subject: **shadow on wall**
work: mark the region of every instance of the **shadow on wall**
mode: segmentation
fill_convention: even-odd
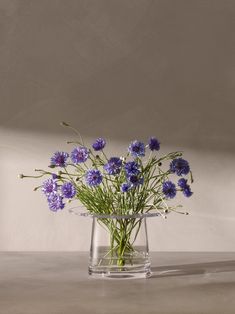
[[[53,1],[1,3],[0,7],[3,17],[1,21],[2,26],[1,55],[0,64],[2,69],[0,77],[1,107],[0,126],[5,129],[59,133],[65,131],[58,125],[60,121],[65,120],[78,128],[83,135],[90,137],[103,136],[119,140],[128,140],[136,138],[146,139],[149,135],[157,135],[161,141],[182,146],[211,150],[235,151],[234,138],[235,134],[234,119],[235,110],[234,101],[234,72],[231,67],[234,63],[233,18],[235,3],[228,1],[191,1],[185,0],[173,1],[70,1],[69,5],[63,1]]]

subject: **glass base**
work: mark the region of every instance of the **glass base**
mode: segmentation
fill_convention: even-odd
[[[146,225],[146,218],[131,216],[122,218],[114,216],[108,216],[108,218],[101,218],[93,217],[93,225],[91,239],[90,257],[88,271],[91,277],[96,278],[119,279],[130,279],[147,278],[151,276],[150,263]]]
[[[96,258],[92,257],[89,264],[88,271],[89,275],[95,278],[127,279],[136,278],[147,278],[151,276],[150,264],[150,260],[148,255],[143,251],[144,247],[138,246],[135,251],[127,253],[120,258],[116,255],[110,255],[108,247],[98,247],[97,254]]]
[[[97,279],[136,279],[147,278],[151,277],[151,273],[150,264],[144,266],[137,266],[121,267],[123,268],[117,267],[109,267],[97,266],[95,267],[89,266],[88,271],[89,275],[93,278]]]

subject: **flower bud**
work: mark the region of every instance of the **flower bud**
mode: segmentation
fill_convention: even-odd
[[[63,121],[60,123],[62,125],[60,126],[64,126],[68,127],[69,125],[69,124]]]
[[[53,165],[50,165],[47,167],[51,168],[55,168],[57,166]]]

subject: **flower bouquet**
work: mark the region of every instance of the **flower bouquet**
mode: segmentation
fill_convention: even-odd
[[[187,181],[194,182],[188,161],[182,158],[182,152],[172,152],[163,156],[159,156],[160,144],[157,138],[151,137],[147,144],[136,140],[130,143],[124,155],[108,157],[105,152],[106,140],[98,137],[93,143],[90,148],[85,145],[78,131],[63,121],[62,126],[69,128],[76,132],[78,139],[67,143],[75,145],[70,154],[62,151],[55,152],[50,161],[49,170],[35,169],[37,174],[33,176],[20,175],[21,178],[29,177],[36,178],[48,177],[35,190],[41,189],[46,197],[50,210],[54,212],[61,210],[67,205],[70,211],[77,214],[76,208],[81,205],[87,209],[85,215],[93,217],[89,270],[90,275],[117,277],[147,277],[151,275],[146,224],[146,218],[160,216],[165,218],[168,213],[172,211],[183,214],[189,213],[177,210],[181,205],[170,205],[170,201],[180,192],[187,198],[193,194]],[[172,180],[172,176],[180,177],[175,184]],[[75,201],[77,206],[70,206]]]

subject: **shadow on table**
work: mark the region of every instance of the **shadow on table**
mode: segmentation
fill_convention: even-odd
[[[203,263],[186,264],[176,265],[167,266],[151,267],[151,269],[153,273],[151,277],[152,278],[160,277],[179,276],[195,275],[204,274],[217,273],[226,272],[230,272],[235,271],[235,260],[231,260],[227,261],[219,261]]]

